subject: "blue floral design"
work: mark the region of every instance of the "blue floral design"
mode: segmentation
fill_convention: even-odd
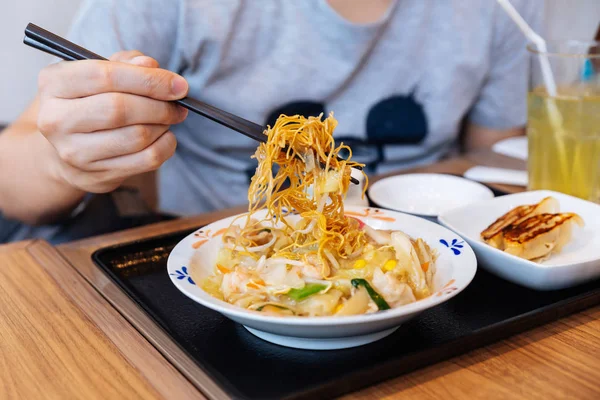
[[[191,284],[195,285],[195,283],[193,279],[189,276],[188,270],[186,266],[182,266],[181,270],[176,270],[175,272],[177,273],[169,275],[175,276],[177,280],[183,280],[187,278],[187,281]]]
[[[455,255],[457,255],[461,254],[461,250],[464,246],[464,241],[458,241],[458,239],[453,239],[450,244],[445,240],[444,239],[440,239],[440,243],[447,247],[451,249]]]

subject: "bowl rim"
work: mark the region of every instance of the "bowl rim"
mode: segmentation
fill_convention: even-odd
[[[471,283],[477,271],[477,262],[475,253],[466,240],[452,230],[423,218],[409,214],[390,210],[384,210],[373,207],[346,206],[345,209],[352,211],[371,209],[393,214],[409,220],[417,220],[421,223],[429,224],[459,238],[464,240],[464,246],[461,250],[460,268],[456,268],[456,263],[451,279],[458,283],[457,274],[460,279],[461,285],[455,284],[456,290],[442,296],[433,295],[409,304],[376,313],[347,316],[330,316],[312,317],[290,316],[283,317],[264,315],[259,312],[244,309],[213,297],[198,286],[194,285],[199,291],[201,295],[196,295],[186,288],[182,280],[178,280],[176,276],[169,274],[181,266],[174,261],[183,246],[187,246],[194,233],[192,232],[178,243],[171,252],[167,261],[167,271],[172,282],[183,294],[200,304],[215,311],[219,312],[225,316],[284,326],[312,326],[351,325],[389,320],[413,314],[430,308],[445,302],[457,295]],[[242,213],[215,221],[200,229],[209,229],[216,224],[220,224],[246,214]]]
[[[460,188],[469,188],[468,190],[472,192],[478,190],[480,194],[476,197],[480,200],[485,200],[494,198],[494,193],[490,188],[478,182],[467,179],[463,177],[451,174],[439,173],[408,173],[406,174],[399,174],[386,177],[378,180],[371,185],[367,191],[370,199],[379,206],[392,211],[404,213],[412,215],[427,217],[436,217],[448,211],[430,213],[417,210],[413,211],[404,208],[400,208],[394,205],[393,201],[389,201],[384,198],[383,200],[374,198],[372,193],[377,193],[377,189],[385,185],[390,185],[395,186],[398,184],[394,181],[400,181],[406,179],[423,178],[427,179],[451,181],[455,184],[461,185]],[[451,191],[445,190],[438,190],[442,194],[454,193],[456,189]]]

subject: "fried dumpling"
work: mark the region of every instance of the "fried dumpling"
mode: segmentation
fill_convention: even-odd
[[[542,213],[528,218],[516,224],[505,229],[503,233],[504,251],[513,255],[530,260],[542,259],[549,256],[553,253],[558,253],[571,239],[573,222],[581,227],[585,224],[579,215],[572,213],[560,213],[556,214],[546,213]]]
[[[516,207],[500,217],[483,231],[481,234],[482,239],[491,246],[502,250],[505,247],[504,242],[503,230],[511,226],[517,225],[528,218],[537,215],[545,213],[555,213],[559,211],[559,203],[554,197],[547,197],[535,205],[524,205]]]

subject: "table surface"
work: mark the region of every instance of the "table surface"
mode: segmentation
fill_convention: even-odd
[[[195,399],[204,397],[181,371],[193,372],[195,367],[153,322],[139,309],[92,263],[90,256],[97,248],[199,226],[233,213],[238,209],[197,216],[115,233],[71,243],[55,248],[42,241],[21,242],[0,247],[0,398],[57,398]],[[492,399],[509,398],[538,399],[567,398],[600,399],[600,306],[598,306],[457,357],[348,395],[346,399],[381,398],[479,398]],[[480,154],[445,161],[420,170],[460,174],[474,164],[522,168],[522,163],[501,156]],[[221,398],[221,390],[209,381],[198,382],[211,397]],[[503,186],[503,190],[514,191],[520,188]]]

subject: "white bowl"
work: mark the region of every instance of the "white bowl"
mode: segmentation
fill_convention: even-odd
[[[494,198],[494,194],[491,190],[482,184],[452,175],[440,174],[429,174],[408,174],[389,177],[375,182],[368,191],[369,197],[377,206],[394,210],[427,217],[435,217],[449,210],[482,200]]]
[[[345,208],[348,215],[354,216],[376,229],[390,229],[401,230],[413,237],[421,237],[434,249],[438,251],[439,257],[436,263],[437,270],[434,280],[435,293],[427,298],[411,304],[373,314],[337,317],[287,317],[267,316],[259,312],[243,309],[212,297],[199,287],[195,282],[213,273],[217,252],[220,247],[222,231],[231,224],[235,217],[226,218],[209,225],[183,239],[173,250],[168,259],[167,268],[172,281],[182,293],[201,304],[243,325],[251,332],[262,339],[284,346],[308,349],[335,349],[359,346],[382,338],[392,333],[405,321],[425,310],[447,301],[463,290],[472,280],[476,271],[476,258],[471,248],[457,235],[444,227],[417,217],[391,211],[351,206]]]
[[[566,288],[592,280],[600,277],[600,205],[560,193],[551,191],[533,191],[497,197],[488,201],[484,201],[451,211],[439,216],[440,223],[464,237],[474,250],[481,266],[505,279],[530,288],[540,290],[550,290]],[[540,263],[529,261],[506,253],[490,246],[480,239],[480,233],[499,217],[516,206],[536,203],[548,196],[554,197],[560,202],[560,212],[576,212],[586,221],[583,229],[575,228],[572,242],[563,249],[561,253],[553,255],[547,260]]]

